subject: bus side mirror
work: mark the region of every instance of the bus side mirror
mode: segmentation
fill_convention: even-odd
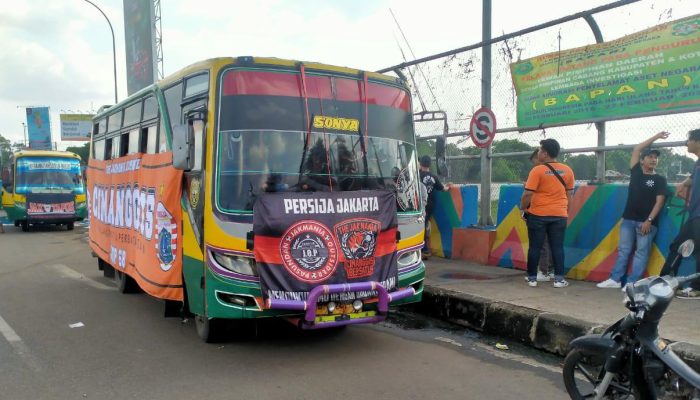
[[[173,130],[173,166],[177,169],[187,171],[193,169],[194,159],[193,155],[194,149],[194,136],[192,130],[185,125],[176,125]]]
[[[446,147],[445,137],[438,137],[436,140],[436,161],[437,159],[436,167],[438,175],[442,177],[447,177],[448,173],[446,154],[445,145]]]

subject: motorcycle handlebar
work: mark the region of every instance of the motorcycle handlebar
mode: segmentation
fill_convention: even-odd
[[[695,273],[685,277],[680,277],[676,278],[679,283],[679,286],[688,282],[694,281],[700,278],[700,273]]]

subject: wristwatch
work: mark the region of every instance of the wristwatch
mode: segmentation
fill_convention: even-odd
[[[650,216],[649,218],[648,216],[647,221],[652,222],[653,220]]]

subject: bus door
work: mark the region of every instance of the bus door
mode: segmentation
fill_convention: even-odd
[[[190,170],[184,171],[184,185],[183,189],[188,203],[188,214],[198,243],[203,249],[203,236],[204,232],[203,223],[204,219],[205,183],[205,166],[204,162],[205,158],[206,129],[206,102],[202,100],[183,107],[183,114],[185,118],[185,125],[194,142],[192,148],[192,153],[193,161]]]

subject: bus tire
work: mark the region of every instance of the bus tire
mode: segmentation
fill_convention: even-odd
[[[74,222],[70,222],[66,224],[67,230],[70,231],[74,230]]]
[[[14,221],[14,225],[15,227],[19,227],[20,225],[20,221]]]
[[[28,225],[27,221],[22,221],[20,224],[23,232],[27,232],[29,229],[29,223]]]
[[[128,275],[121,271],[115,268],[114,270],[115,282],[118,289],[120,293],[127,294],[134,293],[138,293],[140,288],[139,287],[135,280]]]
[[[114,279],[115,277],[115,269],[111,265],[100,258],[98,258],[98,270],[102,270],[104,278],[110,278]]]
[[[209,318],[205,316],[199,315],[194,315],[195,322],[195,326],[198,336],[206,343],[215,343],[220,340],[223,327],[223,321],[219,319]]]

